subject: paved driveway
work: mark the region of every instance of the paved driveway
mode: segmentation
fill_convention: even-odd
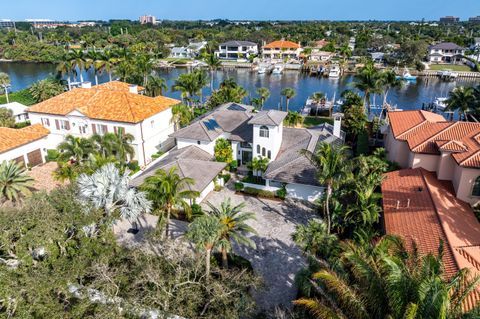
[[[33,189],[40,191],[45,191],[49,192],[54,189],[65,184],[54,179],[52,174],[56,170],[57,166],[57,162],[49,162],[33,167],[29,172],[28,170],[28,175],[34,178],[34,182]]]
[[[294,283],[294,277],[297,272],[306,265],[306,261],[301,251],[292,241],[291,236],[297,224],[305,223],[312,217],[312,210],[300,203],[287,203],[234,194],[232,190],[226,188],[219,192],[211,192],[204,201],[218,206],[225,198],[230,198],[235,205],[244,202],[246,203],[245,211],[254,212],[257,219],[248,223],[259,233],[251,237],[256,243],[256,249],[244,247],[234,247],[235,253],[249,260],[257,273],[263,277],[265,287],[261,290],[254,292],[255,298],[260,309],[267,310],[280,305],[291,307],[292,301],[296,296],[297,290]]]

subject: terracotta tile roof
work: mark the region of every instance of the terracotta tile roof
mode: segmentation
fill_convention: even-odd
[[[278,40],[280,41],[274,41],[263,46],[263,48],[274,49],[280,48],[281,49],[296,49],[301,48],[301,45],[297,43],[290,41],[282,40]]]
[[[439,181],[434,174],[418,167],[417,169],[406,169],[387,173],[382,185],[385,230],[387,234],[399,235],[409,244],[412,240],[416,242],[419,252],[425,254],[430,253],[437,254],[440,242],[444,242],[444,252],[443,259],[446,275],[451,278],[459,269],[468,268],[472,276],[480,275],[480,224],[474,215],[471,206],[455,197],[451,182]],[[480,302],[480,287],[468,297],[464,305],[466,309],[472,309],[475,302]]]
[[[428,111],[411,111],[389,112],[388,116],[393,134],[396,139],[406,141],[411,151],[417,153],[438,154],[442,151],[451,152],[452,156],[459,165],[466,167],[480,168],[480,123],[466,122],[452,122],[446,121],[442,116]]]
[[[127,92],[129,92],[129,90],[130,84],[124,82],[118,81],[110,81],[112,82],[108,82],[94,86],[93,88],[97,89],[112,90],[119,90]],[[145,88],[141,86],[137,86],[138,93],[139,92],[141,92],[145,90]]]
[[[160,96],[153,98],[142,95],[129,92],[127,83],[116,82],[112,82],[88,88],[77,88],[54,97],[29,108],[28,112],[53,114],[60,115],[66,115],[76,110],[93,119],[133,123],[137,123],[162,111],[170,107],[180,103],[180,101],[166,97]]]
[[[0,154],[7,151],[21,146],[32,142],[47,136],[50,132],[40,124],[37,124],[20,129],[15,129],[3,127],[0,127]]]

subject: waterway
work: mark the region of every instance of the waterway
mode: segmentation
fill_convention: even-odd
[[[319,91],[324,92],[329,99],[340,96],[341,92],[347,89],[353,89],[352,82],[355,78],[349,74],[338,79],[312,77],[297,71],[286,71],[281,75],[270,75],[266,74],[260,75],[249,69],[227,69],[217,71],[213,74],[213,87],[217,88],[224,79],[230,77],[247,90],[249,95],[244,102],[248,103],[251,98],[256,97],[256,89],[260,87],[267,87],[271,92],[271,96],[266,102],[265,108],[278,108],[280,103],[285,104],[280,93],[283,88],[290,87],[295,88],[296,96],[290,100],[290,110],[300,110],[309,96],[313,93]],[[416,109],[421,108],[423,103],[430,103],[437,97],[446,96],[456,86],[472,86],[480,84],[479,80],[465,79],[459,79],[453,82],[445,82],[435,78],[420,78],[415,82],[406,84],[400,88],[391,90],[388,96],[389,103],[401,109]],[[55,66],[51,64],[19,63],[0,63],[0,71],[9,74],[13,91],[21,90],[28,87],[33,83],[55,73]],[[166,79],[170,89],[178,75],[189,71],[186,69],[177,68],[168,70],[157,70],[158,74]],[[180,98],[180,92],[173,92],[169,90],[163,94],[170,97]],[[92,72],[85,72],[84,79],[94,83],[94,77]],[[99,83],[108,81],[108,74],[99,75]],[[383,97],[379,95],[371,100],[377,104],[381,104]],[[208,96],[210,92],[210,86],[203,89],[203,96]]]

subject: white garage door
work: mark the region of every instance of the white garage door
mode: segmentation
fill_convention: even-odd
[[[287,192],[287,196],[291,198],[304,200],[312,202],[318,199],[322,196],[324,189],[325,188],[314,186],[305,185],[299,184],[287,184],[286,188]]]

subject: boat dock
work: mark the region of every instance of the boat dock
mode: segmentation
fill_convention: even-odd
[[[454,74],[457,76],[450,76],[447,78],[463,78],[480,79],[480,72],[454,71],[443,71],[429,70],[425,70],[418,73],[418,76],[427,77],[436,77],[445,78],[445,76],[449,76],[447,72],[450,72],[450,75]]]

